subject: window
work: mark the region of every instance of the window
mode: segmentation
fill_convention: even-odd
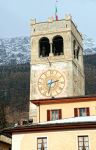
[[[37,138],[37,150],[47,150],[47,137],[39,137],[41,138]]]
[[[61,109],[56,109],[58,110],[47,110],[47,121],[56,120],[61,119],[62,118]]]
[[[77,59],[79,59],[79,57],[80,47],[78,45],[77,52]]]
[[[80,46],[77,47],[76,42],[74,39],[73,44],[73,50],[74,58],[79,59]]]
[[[85,107],[87,108],[74,108],[74,117],[83,116],[90,116],[90,112],[89,107]]]
[[[74,39],[73,44],[73,48],[74,58],[76,58],[76,51],[75,53],[76,49],[76,41]]]
[[[89,150],[89,141],[88,136],[78,136],[78,150]]]
[[[46,37],[44,37],[40,39],[39,42],[39,57],[48,57],[50,52],[50,46],[49,39]]]
[[[59,36],[55,36],[53,39],[52,47],[52,51],[54,56],[63,55],[64,53],[63,46],[64,48],[63,42],[63,38],[62,37],[58,35]]]

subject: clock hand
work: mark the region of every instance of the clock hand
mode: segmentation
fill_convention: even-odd
[[[50,93],[51,85],[49,86],[48,95]]]
[[[52,81],[51,84],[59,81],[60,80],[54,80],[56,81]]]
[[[51,88],[52,82],[52,78],[48,84],[49,89],[48,92],[49,93]]]
[[[50,84],[60,81],[58,80],[52,81],[52,78],[51,80],[48,84],[48,85],[52,85]]]

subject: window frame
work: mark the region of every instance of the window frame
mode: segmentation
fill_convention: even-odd
[[[62,110],[60,109],[53,109],[51,110],[47,110],[47,121],[52,121],[62,119]],[[56,112],[54,111],[58,111],[58,119],[52,119],[52,112]]]
[[[86,116],[87,114],[86,108],[79,108],[79,113],[78,111],[79,115],[80,116]]]
[[[84,142],[82,143],[87,142],[88,142],[88,146],[87,146],[84,144],[86,149],[86,146],[88,149],[89,150],[89,136],[87,135],[78,135],[77,139],[78,137],[78,150],[80,150],[80,147],[83,148],[83,146],[80,146],[80,142]],[[85,136],[86,137],[88,138],[88,141],[84,141]],[[79,141],[80,136],[82,139],[83,137],[83,141]]]
[[[81,107],[79,108],[74,108],[74,117],[79,117],[90,116],[90,108],[88,107]],[[80,111],[81,109],[85,109],[85,115],[80,115]]]
[[[58,120],[59,118],[59,110],[51,110],[50,114],[51,113],[50,115],[52,117],[49,119],[54,120]]]
[[[42,144],[42,143],[38,143],[38,140],[41,139],[43,143],[43,138],[44,139],[46,139],[46,144],[47,142],[46,146],[47,144],[46,150],[48,149],[48,139],[45,135],[44,137],[37,137],[37,150],[41,150],[41,148],[38,148],[38,144]]]

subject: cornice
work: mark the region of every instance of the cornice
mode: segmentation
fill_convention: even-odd
[[[76,122],[78,123],[63,123],[55,124],[57,123],[53,124],[36,124],[28,126],[20,126],[13,128],[5,130],[5,132],[9,132],[10,134],[23,133],[27,133],[25,132],[29,133],[30,131],[30,133],[43,132],[48,132],[61,131],[65,131],[74,130],[72,131],[77,130],[91,130],[96,129],[96,122],[85,122],[87,123],[81,122],[82,123],[78,122],[80,123]]]
[[[55,98],[44,99],[30,100],[30,102],[34,103],[36,105],[40,105],[53,104],[67,103],[74,103],[85,102],[92,101],[96,101],[96,95],[92,96],[87,96],[73,97],[69,97],[57,98],[53,97]]]

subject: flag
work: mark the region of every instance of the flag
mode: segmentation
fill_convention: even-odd
[[[57,22],[58,20],[58,16],[57,11],[57,7],[55,7],[55,18]]]
[[[57,9],[57,5],[55,5],[55,18],[57,22],[58,20],[58,14]],[[56,0],[56,4],[57,2],[57,0]]]

